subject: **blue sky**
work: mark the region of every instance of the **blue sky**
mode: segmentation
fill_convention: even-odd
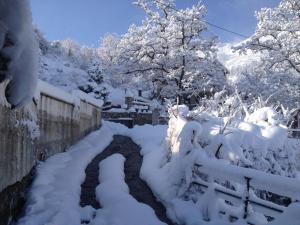
[[[121,34],[126,32],[130,24],[134,23],[138,24],[144,17],[143,11],[132,4],[133,0],[30,0],[31,2],[34,22],[45,35],[48,40],[59,40],[67,38],[71,38],[82,44],[97,47],[101,37],[108,33],[116,33]],[[208,13],[206,20],[214,24],[245,35],[249,36],[255,31],[256,23],[256,19],[253,13],[263,7],[275,7],[281,0],[201,0],[208,7]],[[215,28],[211,28],[212,33],[220,37],[220,42],[235,42],[241,39],[239,37]],[[198,2],[198,0],[177,0],[176,3],[179,8],[189,7]]]

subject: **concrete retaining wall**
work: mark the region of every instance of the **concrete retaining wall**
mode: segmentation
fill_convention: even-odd
[[[63,152],[70,146],[89,133],[97,129],[101,126],[101,103],[89,98],[85,94],[81,93],[79,97],[75,97],[43,82],[39,82],[39,90],[36,97],[36,101],[31,103],[24,108],[11,111],[3,98],[4,94],[4,85],[0,85],[0,165],[0,198],[4,201],[0,201],[0,224],[8,224],[20,206],[26,186],[30,183],[30,173],[39,160],[43,160],[57,153]]]

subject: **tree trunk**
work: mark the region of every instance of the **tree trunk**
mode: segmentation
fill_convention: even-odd
[[[179,104],[182,104],[183,102],[183,97],[181,93],[183,91],[183,87],[182,82],[185,76],[185,73],[186,59],[184,55],[182,57],[182,67],[180,76],[179,81],[178,87],[179,89],[178,100],[179,98]],[[181,30],[182,34],[181,45],[183,51],[185,48],[185,37],[186,39],[185,32],[185,25],[183,21],[182,24],[182,28]]]

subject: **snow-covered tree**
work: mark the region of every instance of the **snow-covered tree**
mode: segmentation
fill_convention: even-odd
[[[68,55],[69,56],[71,57],[75,55],[79,54],[80,50],[80,47],[78,43],[73,40],[69,38],[61,41],[60,42],[62,47],[66,52]]]
[[[109,34],[107,35],[101,39],[100,47],[98,50],[98,54],[101,60],[102,64],[106,67],[108,67],[116,63],[115,60],[117,59],[118,53],[118,45],[120,42],[120,38],[118,35],[114,34]]]
[[[249,68],[243,71],[243,76],[252,82],[252,86],[258,90],[251,92],[255,95],[256,93],[273,95],[273,100],[278,100],[288,106],[295,106],[297,100],[299,103],[300,91],[299,87],[300,77],[300,0],[282,0],[278,7],[271,9],[266,7],[257,13],[258,25],[255,33],[252,37],[238,45],[235,49],[241,53],[245,53],[250,50],[255,53],[259,53],[260,59]]]
[[[264,57],[263,53],[256,53],[252,50],[247,50],[244,55],[232,50],[232,44],[228,44],[223,46],[219,47],[218,56],[219,59],[229,71],[228,78],[228,82],[232,89],[237,89],[240,93],[243,100],[249,104],[252,104],[259,100],[265,103],[265,106],[276,105],[276,106],[281,104],[286,107],[292,108],[296,106],[300,96],[300,91],[297,82],[300,82],[295,73],[289,72],[269,71],[264,65]]]
[[[100,42],[100,46],[97,52],[98,56],[100,60],[101,64],[102,73],[105,74],[105,79],[114,86],[122,85],[124,77],[122,73],[121,75],[120,69],[118,66],[118,60],[120,56],[120,50],[119,46],[120,40],[121,39],[118,35],[114,34],[109,34],[102,38]]]
[[[257,13],[258,24],[257,29],[254,35],[240,46],[240,50],[248,49],[252,49],[252,50],[265,53],[264,61],[266,65],[270,70],[283,71],[292,70],[300,75],[300,0],[282,0],[278,7],[274,8],[275,9],[265,8]]]
[[[204,38],[204,33],[207,29],[204,19],[206,12],[206,8],[200,3],[189,8],[185,9],[177,9],[173,0],[139,0],[135,4],[142,8],[146,14],[146,18],[140,26],[132,25],[127,32],[121,39],[117,46],[119,50],[116,62],[120,72],[124,77],[125,82],[130,81],[139,86],[147,86],[154,89],[156,96],[173,98],[176,96],[185,96],[194,92],[200,93],[205,89],[215,88],[217,89],[223,86],[225,82],[225,75],[226,71],[216,58],[216,42],[215,38]]]
[[[101,67],[99,62],[95,61],[94,62],[94,63],[90,65],[88,71],[87,70],[88,78],[87,82],[84,83],[78,86],[79,89],[84,92],[91,95],[95,98],[100,99],[105,99],[108,93],[107,94],[107,89],[105,84],[104,83],[104,79],[102,67]]]
[[[42,55],[45,55],[48,51],[50,47],[50,43],[49,42],[45,37],[43,33],[36,27],[35,26],[34,33],[35,31],[35,35],[39,45],[39,49],[40,49]]]
[[[80,56],[82,60],[81,61],[80,68],[85,70],[89,68],[92,64],[92,67],[95,63],[96,60],[99,64],[99,57],[98,59],[96,49],[85,46],[82,46],[80,49]]]

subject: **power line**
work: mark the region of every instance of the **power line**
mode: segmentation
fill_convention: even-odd
[[[221,27],[210,22],[206,21],[203,21],[206,23],[211,26],[219,29],[232,34],[245,38],[249,38],[249,37],[243,34],[238,33],[234,31],[232,31],[226,28]],[[168,5],[162,2],[159,3],[163,5],[166,7],[168,7],[177,12],[183,13],[182,12],[175,8],[171,7]]]
[[[214,24],[207,21],[204,22],[211,26],[219,29],[232,34],[245,38],[249,38],[248,36],[235,32],[225,28],[219,26]]]

